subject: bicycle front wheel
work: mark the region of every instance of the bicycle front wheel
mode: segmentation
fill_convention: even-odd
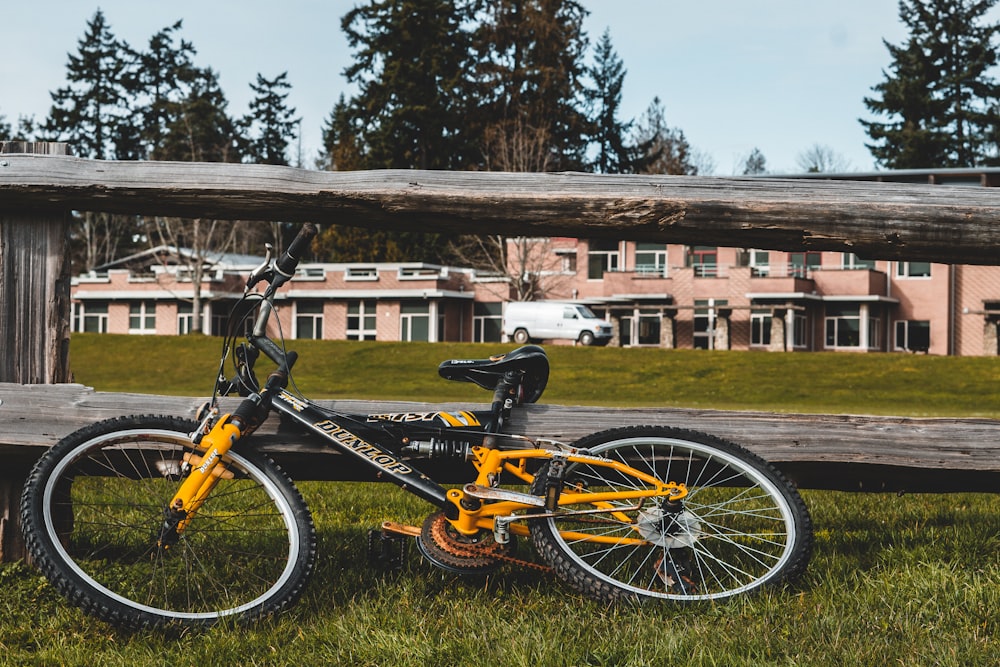
[[[531,521],[531,533],[536,549],[562,579],[582,593],[602,601],[664,599],[688,601],[724,598],[795,578],[805,569],[812,551],[812,529],[807,509],[794,487],[771,465],[742,447],[707,434],[666,427],[645,426],[614,429],[582,438],[573,445],[598,456],[623,463],[663,482],[684,483],[688,496],[677,502],[626,500],[560,507],[557,513]],[[576,492],[630,491],[651,488],[649,483],[634,475],[595,464],[579,463],[566,466],[564,485]],[[538,472],[532,492],[542,496],[546,480],[547,465]]]
[[[227,470],[177,542],[168,549],[157,546],[165,510],[186,470],[185,456],[195,451],[188,435],[197,427],[194,422],[168,417],[139,416],[105,420],[82,429],[61,440],[38,461],[22,492],[21,519],[28,549],[36,564],[63,595],[89,613],[120,627],[141,628],[170,624],[208,625],[225,618],[244,621],[284,609],[299,597],[315,559],[315,532],[307,506],[287,476],[266,455],[231,452],[223,459]]]

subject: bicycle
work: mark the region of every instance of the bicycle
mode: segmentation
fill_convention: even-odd
[[[285,610],[299,598],[314,566],[317,544],[311,513],[290,478],[271,459],[253,447],[252,433],[273,413],[433,506],[421,527],[385,522],[369,544],[375,555],[387,559],[397,540],[415,539],[419,551],[433,564],[457,573],[481,574],[507,563],[526,563],[515,554],[517,540],[529,539],[544,564],[574,590],[604,603],[715,600],[794,580],[806,568],[813,547],[810,515],[795,488],[769,463],[736,444],[699,432],[673,427],[629,426],[596,433],[569,444],[503,433],[515,406],[539,400],[550,376],[545,350],[531,344],[492,358],[443,361],[438,372],[447,379],[472,382],[494,393],[490,411],[433,411],[428,413],[347,415],[322,407],[289,390],[289,376],[298,356],[268,335],[276,290],[291,278],[316,229],[309,223],[275,262],[268,246],[266,260],[249,275],[243,299],[232,316],[212,399],[196,421],[166,416],[128,416],[100,421],[66,436],[41,457],[30,474],[21,497],[21,519],[28,550],[39,568],[63,595],[89,613],[115,625],[131,628],[210,625],[224,619],[247,621]],[[417,467],[435,459],[471,462],[470,482],[447,489]],[[236,391],[243,397],[232,414],[221,414],[218,398]],[[261,353],[277,366],[261,384],[254,367]],[[236,332],[251,321],[254,328],[238,346]],[[230,361],[236,370],[230,379],[225,372]]]

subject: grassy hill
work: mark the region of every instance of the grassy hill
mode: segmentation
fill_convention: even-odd
[[[904,354],[781,353],[547,346],[553,373],[542,402],[557,404],[690,407],[719,409],[924,416],[1000,416],[1000,357],[939,357]],[[470,384],[444,381],[436,373],[437,365],[446,358],[478,358],[515,348],[507,344],[411,343],[289,340],[287,346],[301,355],[293,374],[297,386],[309,397],[432,401],[486,401],[488,394]],[[221,339],[195,336],[157,337],[76,334],[71,341],[71,363],[76,381],[99,390],[198,396],[210,394],[221,354]]]

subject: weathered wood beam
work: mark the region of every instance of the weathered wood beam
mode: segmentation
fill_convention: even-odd
[[[45,383],[67,382],[70,378],[69,360],[69,325],[70,297],[69,264],[66,252],[68,232],[68,211],[43,207],[31,210],[11,208],[0,203],[0,352],[0,382]],[[21,145],[22,150],[30,149],[45,152],[65,149],[65,144],[39,144]],[[0,152],[0,173],[8,159]]]
[[[870,258],[921,260],[951,263],[996,264],[1000,255],[1000,192],[991,188],[966,188],[870,182],[672,176],[412,171],[323,172],[259,165],[158,162],[109,162],[59,156],[5,155],[0,158],[0,207],[37,210],[41,207],[149,215],[194,216],[244,220],[281,220],[456,233],[484,233],[608,238],[790,250],[801,249],[848,251]]]
[[[793,471],[803,487],[866,490],[937,490],[974,489],[961,480],[990,479],[989,486],[975,485],[976,490],[1000,491],[1000,421],[988,419],[943,419],[718,411],[668,408],[629,409],[569,406],[531,405],[515,410],[509,432],[570,442],[593,432],[629,424],[657,424],[701,430],[741,443],[786,470]],[[107,393],[74,384],[26,386],[0,383],[0,457],[6,462],[22,464],[37,457],[43,449],[75,429],[101,419],[128,414],[156,413],[192,417],[204,398]],[[325,462],[319,447],[277,429],[279,420],[270,419],[254,437],[283,461],[299,458],[307,462],[301,472],[311,479],[348,475],[343,463]],[[488,409],[488,405],[339,400],[318,403],[347,413],[422,412],[439,409]],[[879,482],[875,482],[870,470],[878,470]],[[226,399],[231,410],[238,399]]]

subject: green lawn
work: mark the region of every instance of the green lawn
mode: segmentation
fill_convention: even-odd
[[[542,403],[573,405],[658,406],[920,416],[1000,416],[1000,357],[938,357],[904,354],[866,354],[729,352],[548,346],[552,372]],[[399,343],[331,341],[289,341],[288,346],[301,354],[293,375],[298,388],[312,398],[360,398],[426,401],[486,401],[489,395],[472,385],[445,381],[437,376],[437,363],[448,358],[482,357],[514,348],[507,344]],[[71,346],[71,363],[76,381],[103,390],[202,396],[210,393],[221,353],[219,338],[74,335]]]
[[[515,665],[522,666],[617,665],[994,665],[1000,628],[1000,517],[995,496],[990,494],[896,495],[804,492],[816,527],[816,551],[808,572],[795,587],[713,604],[610,610],[576,596],[544,573],[505,569],[488,578],[464,580],[431,568],[412,549],[403,572],[383,572],[365,558],[365,532],[387,518],[419,523],[429,508],[388,484],[310,483],[301,485],[315,516],[320,542],[317,574],[302,602],[289,613],[248,628],[222,628],[175,638],[152,633],[121,634],[69,607],[35,571],[24,564],[0,566],[0,664],[79,665]],[[971,415],[997,415],[998,360],[882,355],[719,353],[550,347],[553,370],[548,402],[662,405],[830,412]],[[362,344],[305,341],[292,346],[302,355],[295,377],[308,395],[437,400],[485,397],[476,387],[439,380],[434,367],[444,357],[483,356],[506,346]],[[71,350],[78,381],[98,389],[204,395],[211,389],[219,343],[209,339],[74,336]]]

